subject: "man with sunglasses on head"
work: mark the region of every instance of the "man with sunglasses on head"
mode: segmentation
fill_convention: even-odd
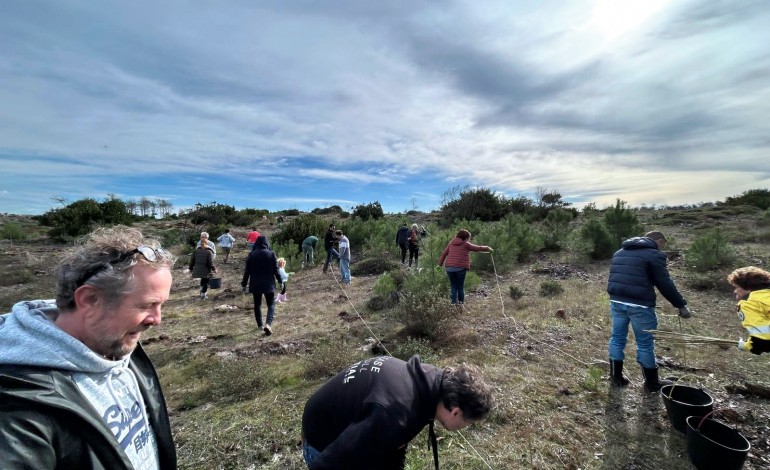
[[[171,268],[175,260],[153,240],[148,240],[137,230],[125,227],[100,229],[91,234],[84,244],[65,256],[56,269],[57,299],[18,302],[10,313],[0,316],[0,469],[176,469],[176,455],[165,402],[154,367],[138,342],[143,331],[161,322],[161,306],[168,299],[172,282]]]

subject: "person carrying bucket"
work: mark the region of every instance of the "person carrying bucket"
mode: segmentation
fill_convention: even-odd
[[[770,352],[770,273],[754,266],[735,269],[727,278],[728,282],[735,287],[734,294],[738,301],[737,310],[739,319],[749,335],[747,340],[739,339],[737,346],[740,350],[747,351],[758,355],[763,353]]]
[[[675,307],[679,309],[679,317],[690,318],[691,314],[686,301],[677,289],[670,277],[666,264],[667,256],[661,251],[667,240],[661,232],[653,231],[642,237],[631,238],[622,242],[621,249],[613,255],[607,290],[610,296],[612,331],[608,349],[609,354],[611,383],[616,387],[625,387],[630,383],[623,375],[624,350],[626,345],[629,325],[633,328],[637,346],[637,361],[642,367],[644,378],[644,388],[649,392],[658,392],[661,387],[672,382],[659,380],[654,350],[654,335],[644,330],[653,330],[657,328],[657,318],[655,310],[656,298],[655,287]]]

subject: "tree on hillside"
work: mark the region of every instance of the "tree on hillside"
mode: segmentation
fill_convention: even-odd
[[[352,214],[353,218],[359,218],[363,220],[370,220],[368,219],[376,220],[382,218],[384,214],[381,204],[377,201],[367,204],[363,204],[356,206],[353,210]]]
[[[132,217],[125,204],[120,199],[107,199],[101,203],[91,198],[76,201],[64,207],[50,210],[37,218],[42,225],[51,227],[49,234],[53,239],[66,240],[89,233],[92,229],[98,225],[131,224]]]
[[[760,209],[767,210],[770,206],[770,189],[752,189],[742,193],[740,196],[735,196],[726,198],[725,204],[731,206],[744,205],[748,205],[760,208]]]
[[[462,190],[456,198],[445,203],[439,210],[443,225],[451,224],[455,220],[467,220],[496,221],[504,217],[507,212],[507,202],[504,197],[487,188],[478,188]]]
[[[607,209],[604,214],[604,223],[611,236],[615,243],[615,248],[620,248],[622,241],[632,236],[639,235],[642,228],[634,211],[626,207],[627,202],[617,199],[615,206]]]

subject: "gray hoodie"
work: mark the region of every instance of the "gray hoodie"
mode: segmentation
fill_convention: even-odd
[[[134,372],[129,367],[130,355],[116,361],[109,360],[93,352],[84,344],[57,327],[52,320],[59,314],[53,300],[37,300],[16,303],[11,313],[0,316],[0,365],[31,366],[57,370],[70,376],[82,394],[91,404],[113,433],[119,445],[137,470],[159,469],[157,440],[148,420],[145,404]]]

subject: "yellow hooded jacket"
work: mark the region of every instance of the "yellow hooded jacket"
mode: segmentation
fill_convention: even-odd
[[[757,353],[765,352],[766,347],[765,341],[770,342],[770,289],[762,289],[760,290],[752,291],[747,299],[739,301],[738,306],[738,315],[743,327],[747,330],[749,337],[743,349],[749,351]],[[762,351],[754,350],[760,343]],[[753,341],[753,339],[758,339],[762,341]]]

